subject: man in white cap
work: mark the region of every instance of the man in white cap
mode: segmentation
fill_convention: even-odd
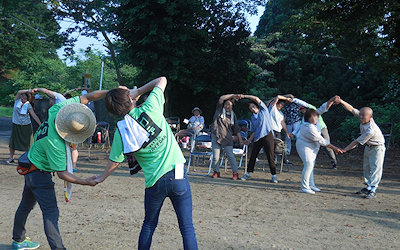
[[[25,184],[21,202],[16,212],[14,221],[12,249],[35,249],[39,247],[39,243],[33,242],[25,235],[25,226],[28,215],[37,202],[42,210],[45,233],[51,249],[65,249],[58,227],[59,212],[51,173],[56,172],[59,178],[72,183],[92,186],[96,185],[95,177],[84,179],[78,177],[66,171],[67,165],[67,150],[69,150],[69,143],[81,143],[95,132],[96,120],[92,112],[84,105],[91,101],[99,100],[105,97],[107,91],[95,91],[83,96],[72,98],[54,105],[48,110],[48,120],[42,123],[35,134],[34,142],[28,153],[28,157],[31,163],[29,169],[25,175]]]
[[[366,187],[357,192],[357,194],[363,194],[366,199],[376,198],[376,190],[381,179],[383,171],[383,167],[385,152],[386,150],[384,137],[380,129],[373,119],[373,110],[368,107],[364,107],[359,110],[343,100],[340,100],[340,102],[346,110],[350,112],[360,120],[360,129],[361,135],[347,146],[343,151],[346,152],[355,148],[358,144],[365,145],[363,161],[363,176]]]

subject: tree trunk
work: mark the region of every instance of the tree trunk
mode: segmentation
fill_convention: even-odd
[[[105,31],[101,31],[101,32],[103,36],[107,42],[108,46],[105,46],[109,49],[112,61],[113,61],[115,67],[117,78],[117,82],[118,80],[119,85],[123,85],[122,78],[120,71],[119,66],[115,53],[114,46],[112,42],[107,35]]]

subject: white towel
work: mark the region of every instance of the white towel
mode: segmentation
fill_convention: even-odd
[[[230,122],[231,125],[235,124],[234,123],[234,115],[235,115],[232,109],[230,112],[231,117]],[[225,119],[226,117],[226,112],[225,108],[223,108],[221,116],[222,119]]]
[[[19,99],[17,105],[18,107],[21,106],[20,113],[21,114],[25,115],[26,113],[27,115],[28,109],[29,102],[28,101],[23,104],[22,103],[21,99]]]
[[[67,172],[73,174],[73,168],[72,157],[70,148],[69,143],[65,142],[66,149],[67,165]],[[64,183],[64,187],[65,199],[67,203],[70,200],[72,192],[72,183],[65,181]]]
[[[125,115],[124,119],[118,122],[117,126],[121,135],[122,140],[123,144],[123,150],[124,154],[134,152],[140,150],[144,143],[148,141],[149,139],[150,134],[134,119],[129,115]]]

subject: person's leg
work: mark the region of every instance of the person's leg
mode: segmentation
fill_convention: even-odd
[[[220,155],[221,147],[221,146],[217,141],[217,139],[215,135],[212,135],[212,149],[213,153],[212,162],[212,167],[215,172],[219,172],[219,165],[218,163]]]
[[[330,148],[326,147],[324,147],[329,157],[334,168],[336,167],[337,161],[334,151]],[[329,141],[330,141],[330,139],[329,132],[327,128],[323,128],[321,131],[321,133],[322,137]]]
[[[260,138],[260,140],[257,141],[253,143],[253,144],[250,157],[248,164],[247,172],[250,173],[254,172],[255,162],[256,164],[256,159],[263,145]]]
[[[71,156],[73,165],[73,169],[77,169],[77,162],[79,154],[78,151],[76,147],[76,144],[74,148],[71,148]]]
[[[145,216],[139,238],[138,249],[141,250],[145,250],[150,249],[152,241],[152,237],[156,227],[157,227],[159,215],[161,208],[166,197],[165,182],[164,176],[159,179],[157,183],[153,186],[145,189],[145,199],[144,204],[145,212]]]
[[[262,141],[265,154],[266,154],[270,169],[272,175],[275,176],[276,174],[276,166],[274,160],[274,138],[272,133],[271,131],[268,135],[260,139]]]
[[[52,180],[51,174],[39,171],[35,171],[27,175],[31,178],[32,192],[40,207],[42,212],[43,218],[44,228],[47,239],[51,249],[65,249],[63,244],[58,225],[59,214],[59,210],[57,204],[56,196],[54,188],[54,183]]]
[[[14,221],[13,231],[13,235],[12,239],[17,242],[21,242],[25,240],[25,234],[26,232],[25,225],[29,214],[35,205],[36,204],[36,200],[29,186],[29,183],[27,183],[27,179],[25,177],[25,182],[24,189],[22,195],[22,199],[18,208],[15,214]]]
[[[308,159],[304,159],[303,163],[304,165],[302,173],[302,188],[305,189],[310,190],[310,180],[312,172],[313,172],[314,164],[315,161],[313,160]]]
[[[370,176],[370,160],[369,162],[370,154],[370,148],[366,146],[365,146],[364,150],[363,161],[363,176],[364,182],[367,186]]]
[[[286,145],[287,155],[290,155],[291,151],[292,142],[290,137],[285,136],[285,141]],[[287,129],[290,135],[293,131],[293,129],[294,125],[292,123],[291,125],[287,125]]]
[[[175,179],[169,180],[171,187],[169,191],[169,196],[176,213],[179,225],[180,230],[183,240],[184,250],[197,250],[198,248],[196,236],[193,224],[192,213],[192,196],[189,182],[186,175],[185,179],[181,179],[177,180]]]
[[[233,152],[233,146],[225,146],[224,148],[224,152],[225,152],[231,166],[233,174],[238,172],[238,168],[236,158]]]
[[[380,146],[378,147],[372,147],[372,151],[370,155],[369,161],[371,173],[367,184],[370,188],[371,186],[371,191],[375,192],[378,187],[380,181],[382,176],[385,151],[386,150],[384,146]]]

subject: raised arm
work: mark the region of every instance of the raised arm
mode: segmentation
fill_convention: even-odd
[[[71,89],[65,92],[63,95],[69,94],[70,93],[76,91],[84,90],[89,91],[89,89],[85,87],[79,87],[81,88],[77,88]]]
[[[255,102],[258,104],[262,103],[261,102],[261,101],[257,96],[249,95],[243,95],[242,98],[245,98]]]
[[[305,107],[310,109],[315,108],[314,106],[300,99],[296,98],[295,99],[294,97],[293,102],[300,106]]]
[[[80,96],[81,103],[84,104],[88,104],[90,102],[102,99],[104,99],[108,91],[109,90],[97,90],[99,91],[94,91],[82,96]]]
[[[130,94],[131,98],[135,100],[145,93],[148,92],[152,91],[155,87],[158,87],[164,92],[167,85],[167,78],[165,77],[159,77],[147,83],[139,88],[130,90]]]
[[[292,100],[291,98],[280,95],[279,95],[277,96],[273,99],[273,100],[270,105],[272,106],[270,107],[274,107],[277,104],[279,100],[282,100],[287,101],[292,103],[293,102],[293,98]]]
[[[356,110],[353,106],[341,99],[340,98],[340,102],[344,108],[345,109],[355,115],[358,116],[358,113],[356,112],[357,108]]]
[[[52,98],[55,98],[55,92],[52,91],[45,88],[35,88],[34,90],[33,88],[33,92],[37,92],[36,91],[43,93]]]
[[[228,95],[224,95],[219,98],[219,104],[223,104],[224,102],[225,101],[230,99],[234,99],[239,100],[243,98],[244,98],[244,96],[240,94],[226,94]]]
[[[26,89],[24,90],[19,90],[16,95],[15,100],[17,100],[21,98],[19,97],[23,94],[28,93],[33,93],[32,89]]]

